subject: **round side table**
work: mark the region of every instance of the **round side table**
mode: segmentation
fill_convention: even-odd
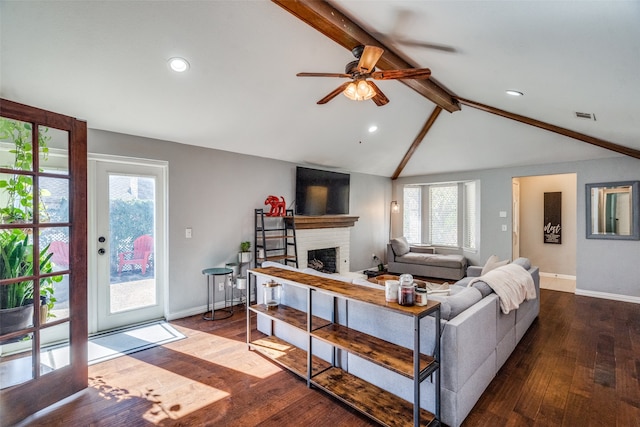
[[[207,280],[207,310],[203,316],[203,320],[219,320],[229,318],[233,313],[233,308],[231,302],[228,297],[229,291],[228,293],[226,282],[226,276],[232,274],[233,270],[229,268],[208,268],[202,270],[202,274],[206,276]],[[225,297],[224,302],[224,308],[215,309],[215,285],[216,283],[215,276],[225,276],[224,293]],[[218,316],[216,316],[216,313],[223,313]],[[207,316],[210,310],[211,316]],[[211,310],[208,309],[211,304]]]

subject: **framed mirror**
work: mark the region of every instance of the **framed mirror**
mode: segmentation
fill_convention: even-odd
[[[617,182],[586,184],[586,214],[587,232],[586,237],[592,239],[607,239],[640,240],[640,216],[639,193],[640,181],[627,181],[623,182]]]

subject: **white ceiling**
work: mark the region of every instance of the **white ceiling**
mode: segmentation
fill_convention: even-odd
[[[297,78],[297,71],[342,72],[346,63],[354,59],[351,53],[270,1],[0,1],[0,97],[85,119],[89,127],[266,157],[391,177],[435,105],[398,81],[377,81],[391,103],[379,108],[372,102],[353,102],[340,95],[324,106],[314,103],[344,81],[330,78]],[[640,150],[640,1],[375,1],[336,1],[331,3],[371,32],[385,39],[389,46],[415,66],[432,68],[432,78],[455,95]],[[400,176],[612,157],[620,154],[463,106],[461,112],[442,113]],[[187,73],[175,74],[166,67],[168,57],[185,56],[192,66]],[[575,111],[595,113],[597,122],[574,118]],[[521,90],[526,95],[518,98],[506,96],[505,89]],[[420,42],[451,47],[453,52],[421,46]],[[380,129],[372,135],[366,130],[373,123]]]

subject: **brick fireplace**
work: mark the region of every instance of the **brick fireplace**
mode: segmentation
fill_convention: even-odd
[[[308,217],[299,216],[295,217],[295,221],[297,242],[298,264],[300,268],[307,268],[308,262],[308,251],[317,250],[336,248],[336,272],[344,274],[350,272],[350,262],[349,258],[350,250],[350,229],[358,219],[358,217],[350,216],[328,216]]]

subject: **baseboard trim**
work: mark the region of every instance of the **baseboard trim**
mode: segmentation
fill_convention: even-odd
[[[208,309],[207,305],[200,305],[202,306],[193,307],[189,309],[184,310],[170,313],[167,313],[165,317],[167,321],[175,320],[200,314],[204,314]],[[224,308],[224,301],[217,301],[215,304],[215,308],[216,310]],[[236,304],[234,306],[234,311],[237,310],[242,309],[240,305],[237,300],[233,300]],[[255,300],[255,296],[252,291],[252,300]]]
[[[605,299],[631,303],[640,304],[640,297],[617,294],[595,291],[576,289],[575,295],[584,296]]]
[[[562,279],[569,280],[576,280],[576,276],[574,275],[569,275],[559,274],[553,273],[539,272],[540,277],[546,277]]]

